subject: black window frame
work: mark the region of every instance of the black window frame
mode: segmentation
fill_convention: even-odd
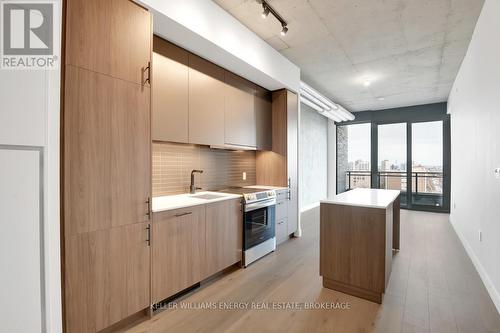
[[[407,209],[413,210],[450,213],[451,189],[451,117],[447,112],[447,103],[435,103],[430,104],[374,111],[369,111],[355,112],[356,120],[335,124],[337,127],[358,124],[371,123],[371,188],[376,188],[378,183],[378,126],[382,125],[400,123],[406,123],[407,129],[407,197]],[[412,174],[411,170],[412,162],[412,124],[433,121],[443,121],[443,205],[438,207],[434,206],[428,206],[412,205],[411,199],[412,187]],[[338,183],[339,172],[338,167],[338,131],[336,131],[336,145],[335,149],[336,159],[336,193],[339,194]]]

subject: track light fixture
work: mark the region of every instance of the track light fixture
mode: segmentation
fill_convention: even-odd
[[[283,36],[287,35],[288,30],[287,23],[276,10],[271,7],[265,0],[256,0],[261,3],[263,10],[262,14],[261,14],[263,18],[267,18],[270,12],[279,22],[280,22],[282,27],[281,34]]]
[[[262,4],[263,6],[262,18],[265,18],[263,19],[267,18],[270,12],[269,8],[267,7],[265,3]]]
[[[285,25],[282,26],[281,35],[284,36],[287,34],[288,30],[287,26]]]

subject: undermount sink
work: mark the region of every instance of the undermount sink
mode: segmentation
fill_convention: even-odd
[[[208,200],[223,198],[225,197],[225,195],[221,195],[215,194],[206,193],[206,194],[193,195],[189,196],[192,198]]]

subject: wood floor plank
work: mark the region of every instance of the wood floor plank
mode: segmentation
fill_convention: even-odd
[[[260,304],[280,304],[284,302],[297,302],[302,309],[207,309],[170,309],[162,311],[151,319],[124,331],[128,333],[205,332],[243,333],[278,332],[337,332],[341,333],[358,332],[378,332],[382,333],[419,332],[453,333],[500,332],[500,317],[477,273],[448,221],[448,215],[406,211],[401,211],[401,250],[395,253],[393,259],[393,270],[386,294],[381,305],[335,291],[323,288],[319,271],[319,209],[306,212],[302,217],[303,237],[285,242],[276,251],[244,269],[236,269],[210,281],[202,283],[201,287],[178,299],[176,304],[199,304],[205,302],[246,302]],[[341,303],[350,305],[348,309],[304,309],[304,304],[312,302],[316,304]]]

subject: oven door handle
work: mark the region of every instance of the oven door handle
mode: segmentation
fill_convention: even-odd
[[[276,205],[276,199],[274,198],[272,199],[270,199],[245,205],[245,212],[248,212],[263,208]]]

